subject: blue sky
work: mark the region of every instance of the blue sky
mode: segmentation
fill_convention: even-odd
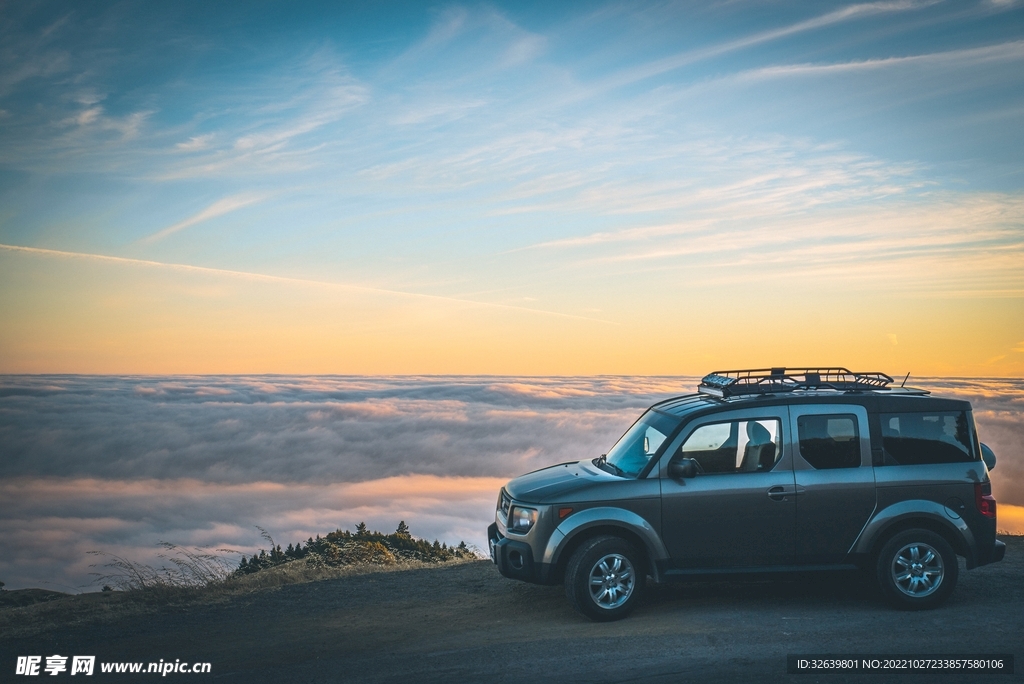
[[[1024,371],[1024,10],[1020,2],[771,3],[521,3],[487,4],[365,3],[19,3],[5,6],[0,32],[0,220],[0,312],[12,324],[0,338],[1,371],[702,372],[707,364],[802,362],[823,346],[845,359],[939,373],[1013,375]],[[713,319],[729,339],[744,338],[749,320],[767,312],[813,323],[816,339],[781,329],[765,347],[688,339],[678,351],[640,364],[651,332],[679,340]],[[299,344],[297,366],[281,350],[316,335],[366,363],[341,362],[319,347]],[[953,318],[984,338],[936,339]],[[389,349],[388,361],[372,358],[385,338],[424,341]],[[144,340],[172,338],[150,356],[128,353]],[[288,336],[238,337],[259,321]],[[239,344],[255,350],[241,366],[224,361]],[[313,302],[297,313],[287,301]],[[522,363],[506,360],[523,347]]]

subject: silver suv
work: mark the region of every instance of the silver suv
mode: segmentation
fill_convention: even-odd
[[[859,568],[872,572],[890,602],[904,609],[934,608],[950,596],[958,579],[958,554],[969,569],[1003,559],[1005,545],[996,539],[996,503],[991,494],[990,475],[996,456],[978,439],[969,402],[930,396],[927,391],[891,386],[893,378],[881,373],[854,373],[842,368],[775,368],[711,373],[702,380],[697,393],[656,403],[600,458],[555,465],[514,478],[500,491],[494,524],[487,528],[492,559],[503,576],[540,584],[563,584],[572,607],[590,618],[603,621],[623,618],[638,604],[648,576],[662,582],[710,574],[718,575]]]

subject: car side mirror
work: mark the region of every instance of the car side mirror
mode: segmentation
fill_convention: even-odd
[[[691,458],[681,458],[683,459],[674,460],[669,463],[668,470],[668,474],[670,478],[675,479],[693,478],[697,475],[698,471],[697,463]]]
[[[992,449],[982,442],[981,445],[982,459],[990,471],[994,469],[996,465],[996,457]]]

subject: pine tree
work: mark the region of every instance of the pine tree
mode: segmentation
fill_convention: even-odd
[[[408,527],[406,523],[402,520],[399,524],[396,530],[397,535],[409,537],[411,534]]]
[[[361,522],[356,525],[355,532],[356,536],[365,536],[367,533],[367,528],[364,522]]]

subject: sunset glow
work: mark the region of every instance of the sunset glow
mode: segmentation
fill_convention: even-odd
[[[236,6],[221,3],[15,4],[5,7],[0,39],[0,373],[699,374],[716,368],[819,363],[918,375],[1011,377],[1024,375],[1024,12],[1018,2],[885,2],[858,4],[551,3]]]

